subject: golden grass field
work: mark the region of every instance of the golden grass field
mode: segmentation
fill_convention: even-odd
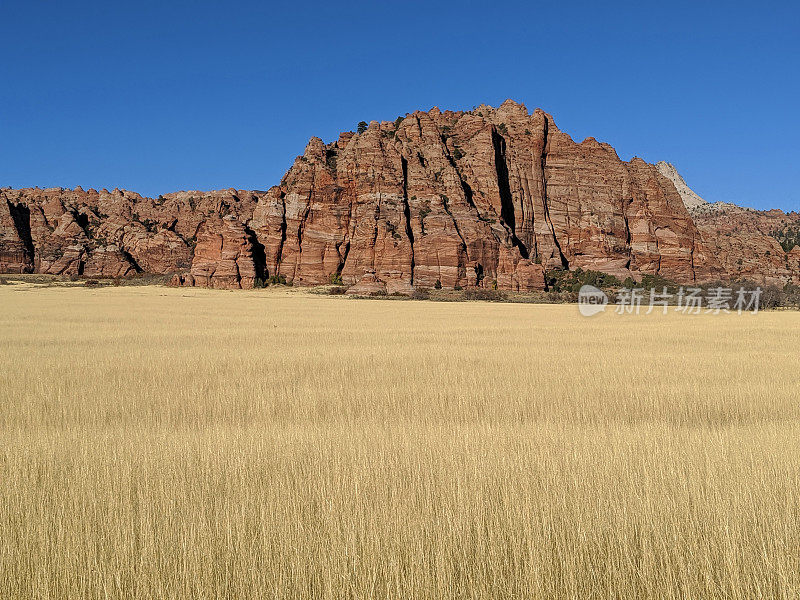
[[[138,287],[88,289],[15,284],[0,287],[0,598],[308,598],[575,598],[797,598],[800,594],[800,312],[772,312],[755,315],[579,316],[575,306],[358,300],[284,289],[237,292]]]

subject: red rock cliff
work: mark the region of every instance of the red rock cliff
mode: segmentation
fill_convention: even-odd
[[[215,287],[251,287],[259,280],[276,274],[299,285],[323,284],[335,277],[373,289],[407,293],[414,286],[493,286],[516,290],[543,289],[545,270],[582,267],[637,279],[653,273],[683,283],[729,278],[731,261],[713,225],[698,229],[671,180],[640,158],[622,162],[612,147],[589,138],[578,144],[557,128],[551,116],[538,109],[531,114],[521,105],[508,101],[496,109],[484,105],[470,112],[417,111],[393,122],[373,122],[362,134],[345,133],[329,145],[314,137],[278,185],[267,191],[182,192],[149,199],[130,192],[50,189],[0,190],[0,271],[119,276],[142,272],[177,275],[174,283]],[[757,259],[747,274],[756,279],[773,277],[773,267]],[[778,278],[796,279],[797,268],[783,260]]]

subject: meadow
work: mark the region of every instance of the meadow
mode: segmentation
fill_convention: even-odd
[[[582,598],[797,598],[800,594],[800,312],[772,311],[754,315],[580,316],[575,305],[369,300],[323,296],[281,287],[242,292],[150,287],[66,288],[19,284],[0,286],[0,597],[69,599],[278,598],[295,599]]]

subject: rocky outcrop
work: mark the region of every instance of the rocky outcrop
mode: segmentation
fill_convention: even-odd
[[[321,284],[335,274],[348,284],[359,284],[368,273],[369,284],[382,283],[389,289],[441,285],[446,288],[496,285],[504,289],[543,289],[545,269],[581,267],[637,278],[646,272],[686,282],[711,279],[718,266],[699,234],[673,185],[653,166],[638,159],[623,163],[611,147],[590,138],[579,144],[558,129],[551,117],[539,109],[529,114],[525,107],[509,101],[497,109],[485,106],[469,112],[415,112],[394,122],[372,122],[362,134],[346,133],[329,145],[314,137],[281,182],[256,209],[250,226],[265,246],[267,267],[300,284]]]
[[[198,231],[197,242],[190,272],[172,280],[174,284],[216,288],[231,288],[252,289],[256,284],[257,279],[263,278],[263,273],[259,273],[254,258],[256,243],[247,232],[235,215],[226,215],[223,219],[215,218],[204,221]]]
[[[672,182],[681,198],[688,211],[693,215],[714,213],[732,207],[737,207],[733,204],[724,202],[716,202],[712,203],[708,202],[695,193],[686,183],[675,167],[670,163],[663,161],[659,161],[656,166],[660,173]]]
[[[136,267],[121,250],[118,246],[112,244],[107,246],[100,246],[94,249],[88,257],[83,270],[83,274],[89,277],[111,277],[115,278],[126,277],[136,273]]]
[[[788,283],[800,284],[800,246],[795,246],[785,251],[774,234],[788,226],[800,227],[800,213],[785,213],[779,210],[760,211],[729,205],[712,211],[695,213],[694,219],[701,234],[720,264],[718,278],[725,281],[746,280],[769,285],[782,286]]]
[[[382,295],[388,293],[386,284],[377,277],[374,271],[369,271],[361,276],[356,284],[348,288],[346,293],[352,295]]]
[[[0,201],[0,273],[25,273],[33,270],[33,248],[30,237],[29,213],[27,207],[18,205],[9,201]]]
[[[489,287],[525,291],[545,288],[546,270],[580,268],[638,279],[649,273],[686,284],[742,276],[773,282],[797,280],[797,261],[759,227],[742,226],[748,215],[722,211],[692,217],[687,207],[711,206],[695,196],[670,164],[651,165],[637,158],[622,162],[612,147],[590,138],[578,143],[559,130],[550,114],[509,101],[496,108],[481,106],[469,112],[418,111],[392,121],[373,122],[361,133],[346,132],[330,144],[313,137],[278,185],[265,192],[253,191],[180,192],[151,199],[124,190],[0,189],[0,270],[120,277],[138,273],[174,274],[175,285],[247,288],[273,276],[304,286],[339,281],[354,287],[354,293],[410,293],[414,287]]]
[[[673,183],[685,206],[690,211],[696,208],[703,207],[710,204],[694,192],[686,183],[683,178],[672,164],[665,161],[659,161],[655,165],[659,172]]]
[[[138,273],[163,274],[179,273],[191,268],[196,258],[200,270],[205,251],[195,252],[195,248],[202,240],[205,223],[221,224],[227,216],[238,222],[249,219],[262,193],[231,190],[212,192],[182,192],[151,199],[123,190],[51,189],[0,190],[0,272],[32,272],[61,275],[83,275],[93,277],[127,277]],[[222,276],[227,266],[221,265],[218,276],[200,280],[221,288],[223,279],[231,287],[251,287],[255,277],[246,274],[246,267],[233,279]],[[218,257],[228,256],[226,251]],[[227,229],[221,229],[228,236]]]
[[[719,268],[714,272],[718,279],[726,281],[746,280],[768,285],[782,286],[788,283],[800,283],[800,246],[782,248],[776,234],[788,227],[800,228],[800,215],[793,213],[787,214],[780,210],[758,211],[723,202],[709,203],[696,194],[686,183],[672,164],[663,161],[656,164],[658,170],[674,184],[707,246],[719,264]]]

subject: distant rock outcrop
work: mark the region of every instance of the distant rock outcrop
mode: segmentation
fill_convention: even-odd
[[[734,204],[722,202],[709,203],[694,192],[686,183],[675,167],[670,163],[663,161],[659,161],[656,165],[660,173],[666,177],[672,182],[682,199],[684,204],[691,214],[707,214],[726,209],[735,206]]]
[[[672,164],[664,161],[660,161],[656,163],[657,170],[673,183],[678,193],[681,197],[686,208],[690,210],[710,204],[695,193],[685,182],[683,178]]]
[[[549,114],[507,100],[498,109],[483,105],[469,112],[418,111],[392,121],[373,122],[361,133],[345,132],[329,145],[314,137],[280,182],[268,191],[181,192],[150,199],[124,190],[0,189],[0,271],[122,277],[137,273],[174,274],[174,284],[248,289],[273,276],[303,286],[339,281],[368,293],[410,293],[414,287],[487,287],[525,291],[545,288],[545,271],[579,267],[637,279],[648,273],[686,284],[745,276],[762,282],[798,281],[798,262],[766,231],[782,218],[725,206],[711,212],[668,162],[651,165],[638,158],[622,162],[612,147],[589,137],[579,144],[559,130]]]
[[[713,210],[694,214],[695,223],[720,264],[719,280],[746,280],[783,287],[787,282],[800,284],[800,246],[783,248],[775,234],[788,227],[800,228],[800,213],[786,213],[779,210],[761,211],[730,205]]]

